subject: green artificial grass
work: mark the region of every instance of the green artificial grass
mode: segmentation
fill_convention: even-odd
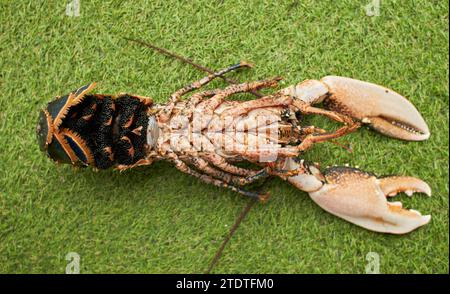
[[[143,39],[192,59],[208,67],[219,69],[243,59],[256,64],[255,68],[234,73],[229,76],[244,81],[282,75],[286,85],[331,74],[347,76],[388,86],[410,98],[429,124],[432,135],[428,141],[415,143],[390,139],[364,128],[339,141],[351,143],[353,154],[335,145],[327,143],[315,146],[304,158],[327,165],[348,163],[379,174],[399,174],[416,176],[428,182],[434,191],[431,199],[419,194],[410,199],[403,194],[397,197],[408,207],[433,216],[431,223],[407,235],[399,236],[370,232],[327,213],[312,202],[308,195],[277,179],[265,188],[273,195],[267,204],[254,206],[226,248],[213,273],[365,273],[369,251],[380,254],[380,273],[448,273],[449,243],[449,188],[448,184],[449,146],[449,60],[448,1],[381,1],[380,16],[367,16],[365,7],[370,1],[229,1],[81,1],[80,17],[70,17],[65,14],[66,1],[0,1],[0,273],[65,273],[67,252],[76,252],[81,256],[81,273],[200,273],[205,271],[214,254],[239,213],[248,201],[235,193],[204,184],[163,162],[121,173],[112,170],[99,172],[54,164],[40,152],[35,139],[35,128],[38,112],[51,99],[92,81],[98,81],[97,93],[126,92],[149,96],[161,103],[167,100],[171,92],[205,75],[194,68],[124,40],[123,36]],[[325,118],[312,118],[318,126],[331,126]],[[215,81],[210,87],[225,86],[224,81]],[[253,99],[251,95],[240,95],[237,99]]]

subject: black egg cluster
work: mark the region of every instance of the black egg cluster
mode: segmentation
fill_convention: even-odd
[[[138,160],[145,157],[146,132],[148,121],[148,117],[146,113],[146,106],[139,100],[127,95],[123,95],[115,100],[116,112],[115,130],[113,133],[113,139],[114,145],[113,149],[117,163],[126,165],[130,165],[134,163]]]
[[[141,159],[145,156],[146,132],[147,123],[146,106],[138,99],[128,95],[122,95],[114,99],[110,96],[96,95],[91,95],[87,94],[84,98],[82,102],[75,106],[71,107],[68,114],[64,120],[62,126],[78,134],[86,143],[94,157],[96,168],[105,169],[119,164],[124,165],[130,165]]]

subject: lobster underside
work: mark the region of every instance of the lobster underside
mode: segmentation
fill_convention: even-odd
[[[388,136],[405,140],[417,141],[426,140],[430,134],[427,126],[420,114],[408,100],[392,90],[373,84],[347,78],[330,76],[319,81],[309,80],[256,100],[240,102],[226,100],[232,95],[277,85],[278,78],[230,86],[224,89],[217,89],[195,93],[186,100],[180,99],[186,94],[205,85],[218,76],[248,64],[241,62],[191,84],[175,92],[166,105],[153,105],[151,98],[125,94],[114,96],[88,93],[95,84],[90,84],[53,101],[41,112],[37,130],[40,147],[51,158],[59,162],[105,169],[111,167],[121,169],[150,164],[156,159],[165,159],[171,161],[177,169],[196,177],[205,182],[230,189],[243,195],[266,200],[267,196],[247,191],[241,187],[265,176],[277,176],[288,181],[301,190],[308,192],[311,198],[323,209],[348,221],[373,231],[400,234],[409,232],[429,222],[431,216],[423,216],[417,211],[403,209],[401,202],[388,202],[387,198],[402,192],[409,194],[419,192],[431,195],[431,188],[424,182],[411,176],[379,177],[357,169],[344,167],[321,170],[316,163],[307,164],[298,158],[315,144],[335,139],[354,131],[364,124]],[[343,124],[338,130],[331,132],[312,126],[302,126],[299,118],[305,115],[321,115]],[[246,160],[261,166],[260,170],[246,169],[233,165],[233,160]],[[327,109],[316,108],[312,105],[321,102]],[[266,123],[261,127],[261,116]]]

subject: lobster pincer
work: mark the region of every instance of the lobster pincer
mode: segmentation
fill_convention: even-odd
[[[313,201],[326,211],[350,222],[373,231],[396,234],[404,234],[428,223],[431,219],[431,215],[424,215],[413,209],[404,209],[401,202],[390,202],[386,199],[403,192],[410,196],[417,192],[431,196],[431,188],[423,181],[413,177],[400,176],[378,177],[373,174],[356,168],[346,167],[331,167],[321,172],[318,165],[294,159],[289,157],[285,162],[285,169],[300,169],[302,172],[295,176],[286,179],[298,188],[308,193]]]
[[[371,83],[344,77],[334,76],[328,76],[319,80],[308,80],[293,86],[288,87],[282,90],[281,93],[294,97],[306,103],[311,105],[323,102],[325,108],[347,115],[371,127],[381,133],[388,136],[400,139],[412,141],[420,141],[428,139],[430,134],[427,124],[412,103],[401,95],[390,89]]]

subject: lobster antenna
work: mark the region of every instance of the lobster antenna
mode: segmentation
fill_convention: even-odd
[[[156,46],[152,44],[141,40],[124,37],[124,39],[152,49],[164,55],[169,57],[174,58],[182,62],[189,64],[198,69],[205,72],[210,74],[214,74],[215,72],[209,68],[203,66],[196,63],[190,59],[186,58],[175,53],[171,52],[166,49],[159,47]],[[218,76],[223,79],[225,81],[230,84],[239,84],[239,81],[232,79],[226,77],[222,75]],[[251,91],[251,93],[257,97],[262,97],[264,96],[256,91]]]
[[[212,270],[215,266],[219,260],[222,255],[224,249],[226,245],[234,234],[239,226],[250,210],[258,200],[256,199],[251,199],[244,208],[239,215],[235,221],[228,234],[223,241],[221,245],[217,251],[216,252],[205,274],[210,274]]]
[[[350,144],[347,141],[346,144],[343,144],[339,142],[336,140],[333,140],[329,141],[329,142],[340,147],[344,149],[349,153],[353,153],[353,149],[352,149]]]

